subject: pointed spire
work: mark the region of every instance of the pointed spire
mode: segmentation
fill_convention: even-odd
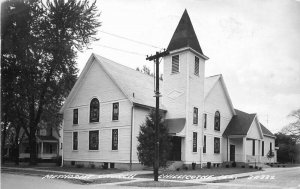
[[[185,10],[174,33],[172,38],[168,46],[168,50],[170,51],[186,47],[189,47],[193,49],[199,53],[203,55],[203,53],[199,43],[195,32],[191,21],[186,9]]]

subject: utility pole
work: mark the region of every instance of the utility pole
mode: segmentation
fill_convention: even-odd
[[[147,56],[146,60],[152,61],[153,59],[156,65],[156,83],[155,96],[154,96],[156,99],[156,107],[155,116],[156,114],[155,123],[155,143],[154,166],[154,181],[158,181],[158,177],[159,161],[159,99],[160,95],[159,88],[159,58],[167,55],[170,53],[166,50],[162,51],[164,52],[156,52],[156,54],[149,57]]]

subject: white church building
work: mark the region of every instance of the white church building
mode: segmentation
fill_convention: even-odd
[[[199,43],[188,14],[185,10],[168,46],[169,55],[163,57],[163,80],[160,84],[161,88],[160,108],[164,113],[165,122],[168,126],[173,145],[170,162],[176,162],[178,166],[195,164],[204,166],[209,162],[216,165],[226,162],[253,163],[276,162],[275,136],[265,127],[260,122],[256,114],[250,114],[234,108],[224,82],[222,75],[205,77],[205,62],[209,58],[204,55]],[[63,115],[63,165],[90,164],[100,165],[105,164],[112,168],[138,169],[142,167],[138,160],[137,151],[138,142],[137,138],[140,128],[151,108],[155,108],[154,87],[154,79],[150,76],[120,64],[96,54],[92,54],[86,64],[83,70],[60,111]],[[274,158],[268,159],[267,154],[271,151],[275,153]]]

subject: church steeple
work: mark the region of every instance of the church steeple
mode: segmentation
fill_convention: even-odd
[[[195,32],[191,21],[186,9],[185,10],[174,33],[170,42],[167,49],[170,51],[180,49],[185,47],[189,47],[193,49],[202,55],[203,55],[203,53],[199,43]]]

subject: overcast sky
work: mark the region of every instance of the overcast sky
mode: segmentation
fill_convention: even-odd
[[[125,0],[103,0],[97,2],[101,14],[100,18],[102,25],[99,29],[99,41],[93,43],[90,50],[86,50],[78,55],[78,66],[81,71],[92,52],[132,68],[141,67],[145,65],[152,67],[153,63],[145,60],[145,56],[155,53],[156,48],[135,43],[103,33],[107,32],[163,48],[167,47],[185,8],[189,14],[204,54],[210,58],[206,63],[206,76],[218,74],[223,74],[224,79],[232,101],[235,108],[251,113],[257,113],[261,122],[273,132],[277,132],[291,121],[287,116],[291,111],[300,108],[300,0]],[[132,54],[114,50],[106,47],[121,49],[136,53]]]

